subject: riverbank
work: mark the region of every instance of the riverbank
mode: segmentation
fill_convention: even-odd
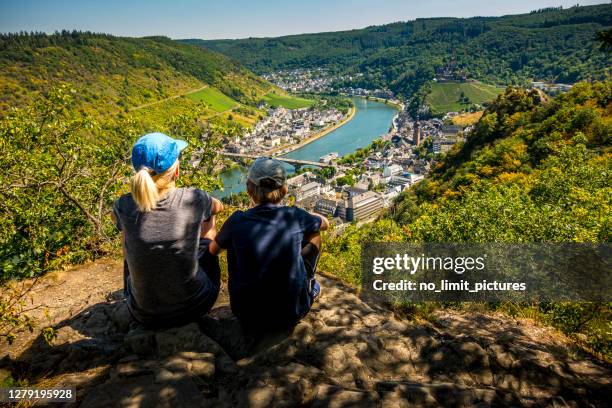
[[[268,155],[273,155],[279,152],[282,152],[282,154],[286,154],[290,153],[307,145],[317,140],[344,125],[354,118],[357,108],[354,106],[350,108],[348,116],[341,121],[318,132],[297,144],[293,145],[289,147],[283,146],[270,150],[265,153]]]
[[[387,99],[371,96],[361,97],[363,96],[357,96],[368,100],[371,100],[383,103],[387,105],[391,105],[399,110],[403,110],[404,107],[402,103],[397,103]]]
[[[342,126],[336,126],[322,137],[298,148],[285,156],[292,159],[314,161],[318,161],[320,157],[331,152],[336,152],[341,156],[351,153],[360,148],[367,146],[381,135],[387,133],[393,118],[397,113],[396,107],[363,98],[354,98],[355,111],[350,113],[342,122]],[[246,179],[246,172],[243,168],[221,173],[224,189],[213,192],[214,197],[223,197],[244,191]],[[286,165],[289,173],[293,172],[292,166]]]

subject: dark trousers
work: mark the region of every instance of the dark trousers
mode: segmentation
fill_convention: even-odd
[[[320,255],[320,251],[316,246],[309,242],[302,246],[301,254],[306,270],[309,281],[309,292],[312,292],[312,287],[315,281],[315,275]]]

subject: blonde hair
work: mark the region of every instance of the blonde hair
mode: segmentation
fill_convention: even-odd
[[[275,188],[264,186],[256,186],[251,180],[247,180],[247,191],[250,196],[256,204],[264,204],[268,203],[277,204],[284,198],[288,191],[287,185],[285,184],[279,188]]]
[[[161,196],[174,186],[176,169],[179,165],[178,159],[172,166],[162,173],[156,174],[153,170],[143,166],[131,179],[130,187],[133,198],[137,205],[138,209],[142,212],[148,212],[154,209]]]

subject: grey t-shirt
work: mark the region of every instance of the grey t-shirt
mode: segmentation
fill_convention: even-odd
[[[142,322],[155,322],[161,319],[171,319],[196,310],[206,301],[214,290],[210,281],[198,263],[199,238],[202,221],[211,217],[212,200],[208,194],[198,189],[188,188],[171,189],[157,204],[155,209],[146,213],[140,212],[131,194],[124,195],[115,202],[114,209],[117,221],[117,227],[125,233],[125,255],[129,276],[126,282],[128,305],[133,315]]]

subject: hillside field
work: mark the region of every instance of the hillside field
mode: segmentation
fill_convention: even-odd
[[[213,110],[218,112],[222,112],[230,109],[238,105],[238,102],[222,93],[215,88],[207,87],[207,88],[200,90],[196,92],[185,95],[188,98],[196,102],[200,102],[201,101],[205,103]]]
[[[474,103],[480,104],[491,101],[497,97],[503,90],[503,88],[478,82],[472,82],[456,83],[450,82],[440,83],[434,82],[431,86],[431,91],[425,100],[431,107],[432,113],[439,114],[451,111],[460,111],[467,108]],[[462,91],[469,100],[468,104],[460,101]]]
[[[297,97],[289,95],[280,95],[274,92],[270,92],[262,97],[262,100],[272,107],[276,107],[280,106],[284,107],[288,109],[296,109],[313,106],[314,102],[313,100]]]

